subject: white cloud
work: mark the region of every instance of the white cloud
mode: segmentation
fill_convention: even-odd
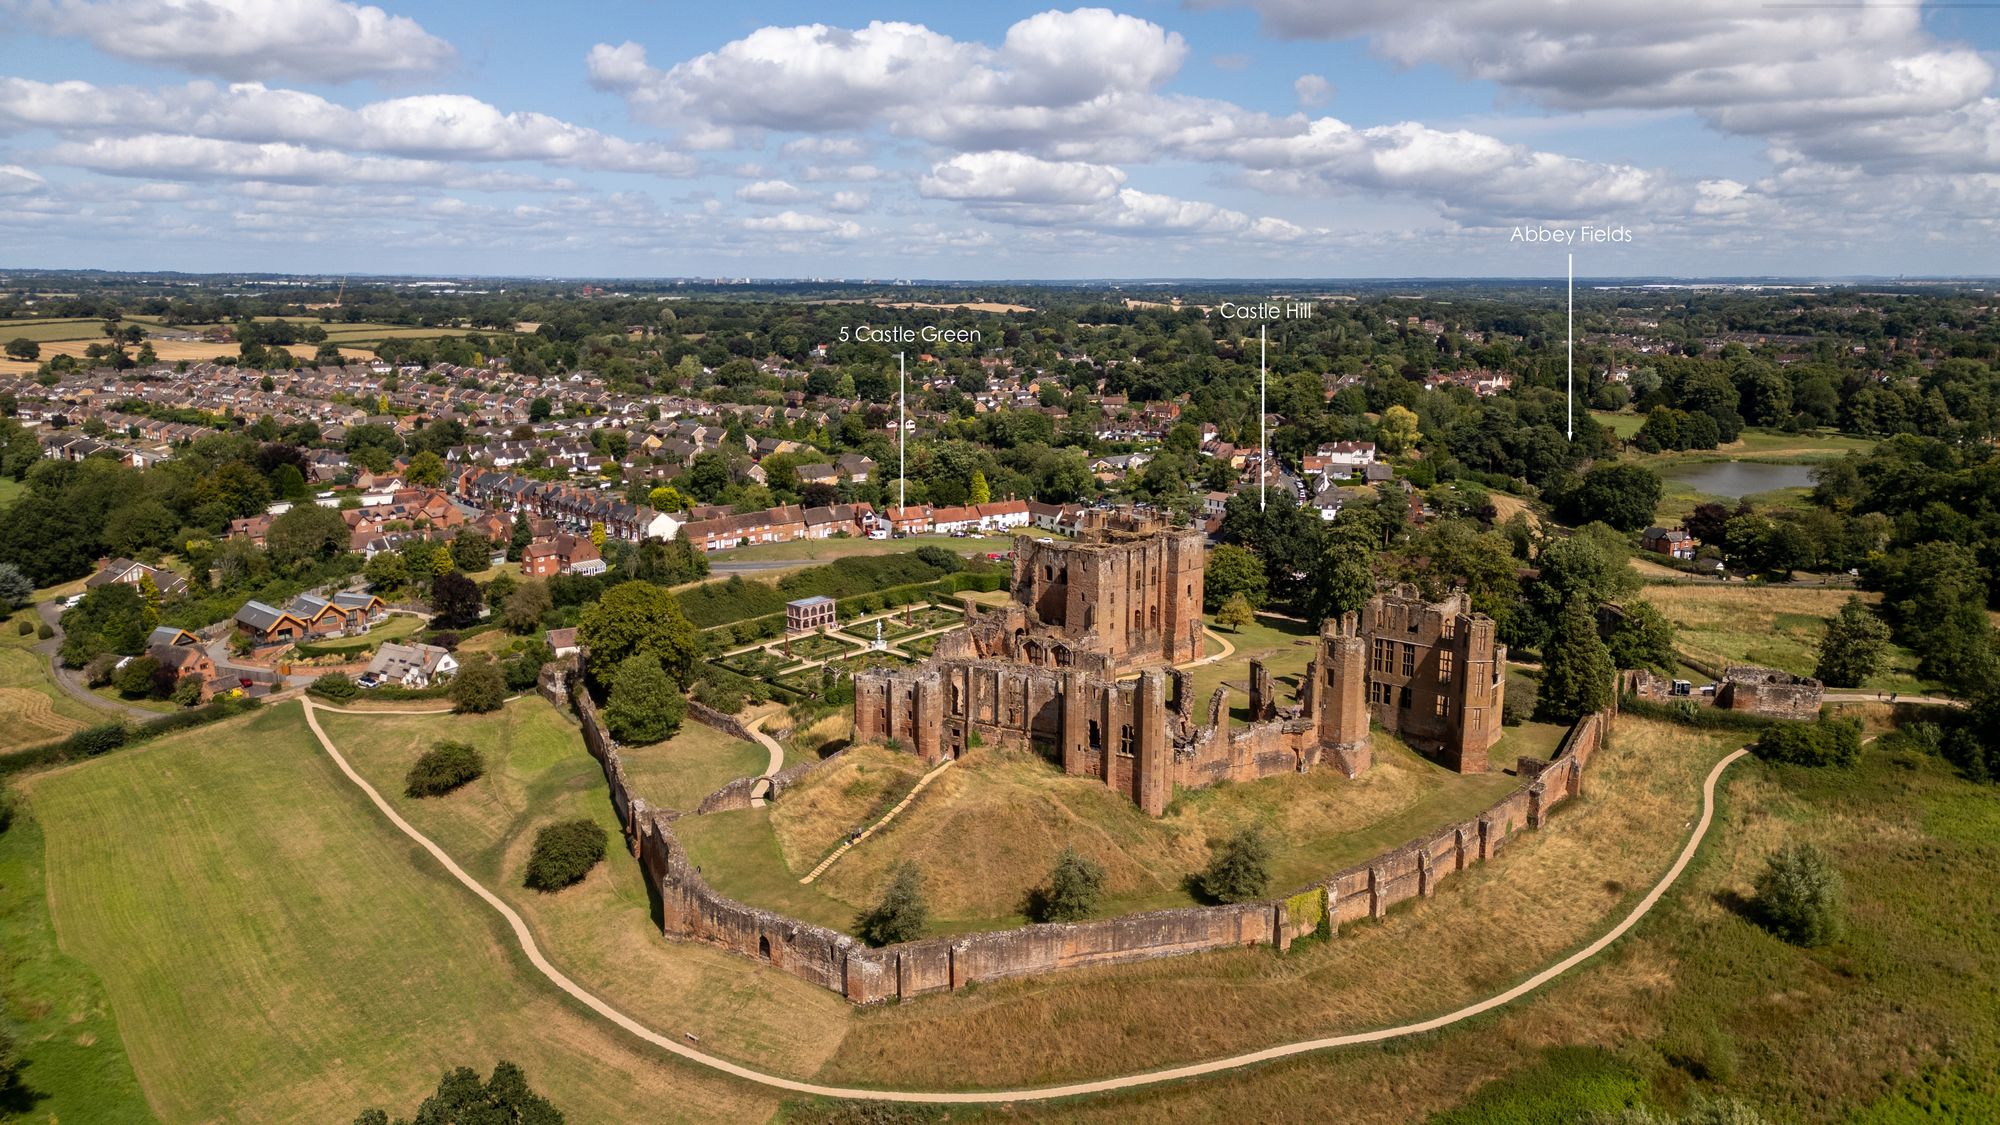
[[[812,198],[812,194],[784,180],[761,180],[739,188],[734,194],[738,200],[752,203],[777,205],[798,203]]]
[[[116,56],[236,79],[284,76],[336,82],[367,75],[429,73],[451,65],[456,55],[451,45],[425,31],[416,21],[343,0],[3,0],[0,8],[12,13],[22,27],[49,34],[80,37]]]
[[[1294,81],[1295,96],[1302,107],[1313,108],[1325,105],[1333,97],[1334,87],[1325,77],[1317,74],[1304,74]]]
[[[656,143],[629,141],[538,113],[502,111],[478,99],[461,95],[433,94],[384,100],[349,108],[313,94],[247,83],[218,86],[207,81],[157,89],[99,86],[81,81],[46,83],[20,78],[0,78],[0,123],[99,134],[110,132],[175,132],[235,141],[302,144],[429,159],[489,161],[531,160],[575,168],[685,176],[699,170],[696,158]]]
[[[44,187],[46,182],[42,176],[26,168],[16,165],[0,165],[0,195],[22,195],[37,191]]]
[[[575,190],[575,183],[501,172],[468,175],[462,170],[437,161],[355,155],[286,143],[247,143],[183,135],[145,134],[136,136],[61,143],[49,153],[54,163],[85,168],[109,175],[180,180],[239,179],[304,184],[342,184],[363,183],[422,184],[478,190]]]
[[[2000,170],[2000,110],[1988,95],[1995,81],[1995,67],[1970,46],[1942,42],[1924,30],[1921,4],[1746,5],[1738,0],[1691,0],[1668,6],[1652,0],[1602,0],[1553,8],[1534,0],[1370,0],[1336,5],[1304,0],[1237,0],[1261,13],[1268,31],[1290,37],[1337,39],[1364,35],[1379,54],[1404,65],[1433,64],[1519,92],[1555,109],[1670,108],[1690,110],[1723,131],[1768,139],[1779,149],[1886,170],[1920,166],[1939,171]]]
[[[840,191],[833,194],[827,205],[829,210],[844,213],[859,213],[868,209],[872,202],[872,194],[865,191]]]
[[[965,201],[1052,204],[1098,203],[1114,195],[1125,180],[1125,173],[1111,166],[1078,162],[1053,162],[1016,152],[963,153],[935,166],[919,183],[919,193],[927,197]]]
[[[852,221],[838,220],[791,210],[786,210],[776,215],[744,219],[741,225],[745,230],[763,233],[794,234],[823,234],[838,238],[849,239],[860,236],[860,226]]]

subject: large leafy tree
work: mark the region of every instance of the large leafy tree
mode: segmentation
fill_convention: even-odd
[[[457,1067],[442,1076],[435,1092],[418,1106],[413,1125],[562,1125],[565,1116],[546,1099],[532,1091],[520,1067],[504,1059],[497,1064],[490,1078],[482,1084],[477,1073],[468,1067]],[[369,1109],[357,1116],[353,1125],[390,1125],[390,1118],[380,1109]],[[411,1120],[398,1117],[394,1125],[412,1125]]]
[[[1615,668],[1647,668],[1662,672],[1671,672],[1678,661],[1673,647],[1674,629],[1672,623],[1650,602],[1636,598],[1627,600],[1606,644]]]
[[[644,581],[629,581],[613,587],[584,610],[579,622],[579,641],[590,650],[592,677],[605,685],[613,670],[634,654],[654,656],[675,681],[684,686],[691,683],[702,643],[698,632],[683,613],[677,599],[670,591]]]
[[[856,935],[869,944],[878,946],[913,940],[921,937],[928,920],[928,909],[924,896],[924,879],[914,863],[905,860],[894,869],[891,881],[882,898],[875,906],[859,914],[856,919]]]
[[[1234,544],[1220,544],[1209,552],[1204,570],[1204,607],[1213,613],[1235,596],[1242,596],[1253,609],[1262,606],[1267,598],[1268,584],[1262,560],[1245,548]]]
[[[650,744],[670,738],[679,728],[685,716],[686,704],[681,690],[666,673],[657,657],[649,653],[636,653],[618,664],[605,710],[606,724],[614,737],[627,744]]]
[[[1605,707],[1612,698],[1614,670],[1609,652],[1597,632],[1593,605],[1582,597],[1575,597],[1563,608],[1545,651],[1541,679],[1534,715],[1540,721],[1567,723]]]
[[[266,545],[273,563],[281,567],[291,567],[325,560],[348,550],[353,535],[339,511],[303,502],[274,518],[266,536]]]
[[[1878,671],[1890,638],[1890,628],[1858,597],[1850,596],[1830,622],[1821,640],[1814,676],[1830,687],[1849,688],[1858,687]]]
[[[465,628],[477,623],[483,604],[483,596],[477,584],[459,571],[449,570],[437,575],[433,581],[431,603],[435,624],[444,628]]]

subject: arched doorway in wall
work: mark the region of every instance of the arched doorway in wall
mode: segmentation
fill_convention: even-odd
[[[759,942],[759,956],[766,960],[771,960],[771,947],[769,939],[767,935],[760,935]]]

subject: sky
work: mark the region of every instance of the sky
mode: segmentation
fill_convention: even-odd
[[[511,0],[0,0],[0,267],[566,277],[1007,278],[1562,276],[1573,258],[1578,276],[1991,276],[2000,265],[2000,9],[1979,5],[1678,0],[1143,0],[1107,8],[897,3],[528,4]],[[1517,237],[1542,231],[1611,233],[1569,243]]]

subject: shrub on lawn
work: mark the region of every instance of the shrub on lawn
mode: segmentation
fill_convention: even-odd
[[[894,870],[891,884],[878,904],[856,917],[856,934],[869,945],[880,946],[921,938],[928,916],[928,909],[923,896],[923,877],[915,864],[905,860]]]
[[[452,741],[438,741],[415,761],[406,775],[406,797],[419,798],[446,794],[480,777],[483,773],[483,759],[479,752],[468,744]]]
[[[45,622],[36,627],[36,635],[39,640],[48,640],[54,638],[54,631],[52,626]]]
[[[1815,846],[1803,843],[1787,845],[1772,855],[1756,881],[1756,905],[1763,922],[1773,933],[1791,943],[1808,947],[1826,944],[1837,936],[1841,927],[1842,882],[1830,856]]]
[[[1254,900],[1265,894],[1269,883],[1270,846],[1258,829],[1253,826],[1244,828],[1216,847],[1207,866],[1196,878],[1198,889],[1209,898],[1221,903],[1236,903]]]
[[[507,690],[504,676],[497,664],[489,657],[483,655],[466,661],[452,679],[448,692],[455,713],[486,713],[498,710],[504,705]]]
[[[1858,760],[1861,743],[1860,723],[1847,719],[1821,720],[1808,723],[1784,722],[1766,728],[1753,745],[1753,752],[1763,760],[1808,766],[1851,766]]]
[[[25,636],[33,634],[36,631],[34,622],[28,618],[24,617],[18,622],[17,629],[18,635]]]
[[[1035,888],[1029,895],[1029,916],[1039,922],[1075,922],[1087,917],[1096,907],[1101,899],[1105,872],[1101,865],[1077,852],[1073,847],[1066,847],[1059,856],[1046,887]]]
[[[124,745],[128,739],[128,731],[123,723],[113,722],[88,727],[70,736],[64,743],[65,757],[87,757],[99,755]]]
[[[331,672],[316,678],[308,688],[311,694],[336,702],[346,702],[355,698],[361,690],[349,676],[341,672]]]
[[[531,889],[553,892],[580,881],[606,854],[607,834],[601,826],[589,818],[576,818],[543,827],[538,831],[526,871],[524,885]]]

